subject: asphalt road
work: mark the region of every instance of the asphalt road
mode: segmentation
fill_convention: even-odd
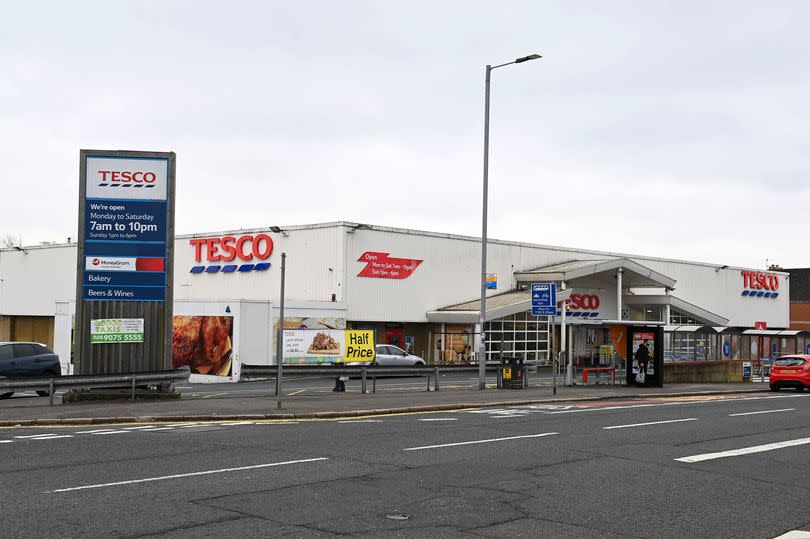
[[[215,537],[245,536],[332,537],[344,534],[374,537],[776,537],[794,530],[808,529],[810,489],[810,397],[783,392],[777,395],[706,397],[573,403],[337,420],[117,426],[0,429],[0,491],[4,537],[104,536]]]

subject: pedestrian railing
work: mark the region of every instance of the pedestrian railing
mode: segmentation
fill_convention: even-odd
[[[19,391],[47,391],[49,395],[49,403],[53,404],[54,393],[58,390],[73,390],[105,388],[113,389],[126,388],[131,390],[131,399],[134,400],[136,388],[148,385],[169,384],[188,381],[190,373],[189,367],[184,367],[177,370],[119,374],[83,375],[54,376],[15,378],[0,378],[0,394]]]

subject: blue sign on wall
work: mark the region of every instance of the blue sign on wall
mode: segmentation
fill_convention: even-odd
[[[156,158],[129,158],[88,156],[87,161],[85,206],[83,213],[83,238],[84,268],[82,282],[82,296],[84,300],[107,301],[164,301],[166,297],[166,265],[168,242],[168,210],[167,197],[168,175],[168,159]]]
[[[535,283],[531,285],[532,308],[532,316],[555,316],[556,312],[556,283]]]
[[[723,344],[723,356],[727,358],[730,356],[731,346],[729,341],[724,341]]]

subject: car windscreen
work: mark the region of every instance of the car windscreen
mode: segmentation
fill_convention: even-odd
[[[803,358],[793,357],[787,357],[785,358],[780,358],[775,360],[774,363],[775,366],[786,367],[795,367],[803,365],[805,361]]]

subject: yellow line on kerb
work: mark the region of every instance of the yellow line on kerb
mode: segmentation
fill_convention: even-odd
[[[461,409],[426,411],[403,412],[380,414],[373,414],[358,416],[343,416],[331,418],[249,419],[240,420],[236,419],[224,420],[178,421],[171,420],[142,422],[122,422],[83,424],[37,425],[3,426],[0,430],[29,429],[63,429],[68,428],[75,429],[94,428],[116,426],[157,426],[170,424],[181,425],[199,424],[204,425],[220,425],[243,421],[254,423],[291,423],[348,421],[360,419],[377,418],[400,416],[456,413],[483,409],[479,407]]]

